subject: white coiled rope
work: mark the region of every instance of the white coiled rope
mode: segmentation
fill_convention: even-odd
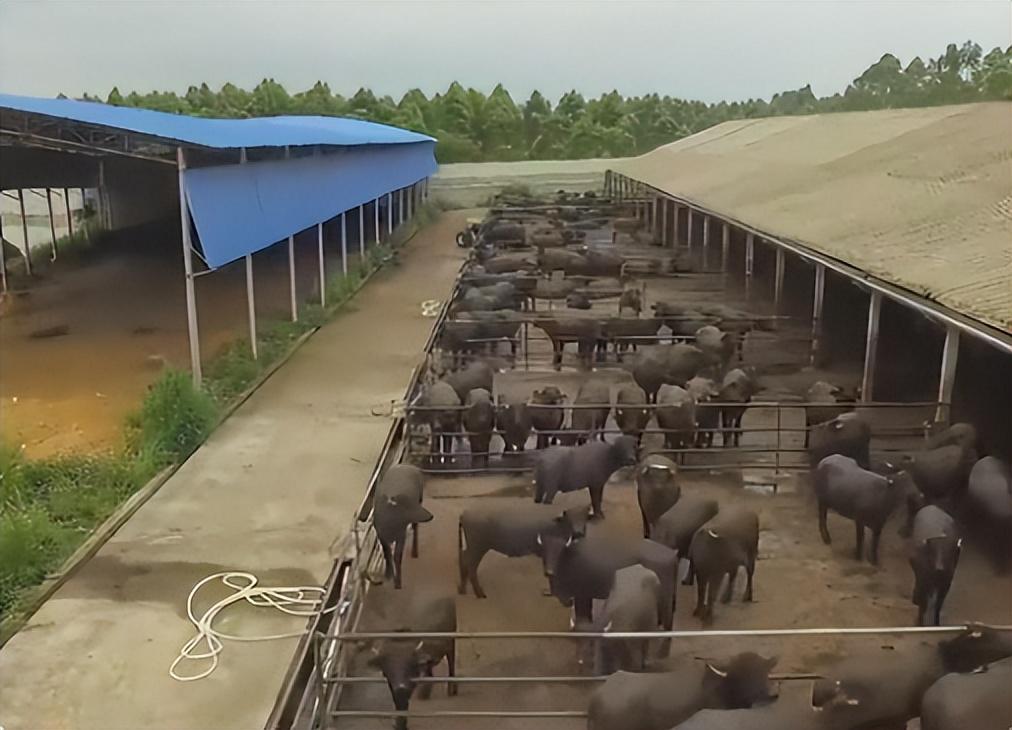
[[[225,641],[237,641],[248,642],[277,640],[302,636],[306,630],[271,635],[253,636],[236,636],[223,633],[214,629],[213,624],[219,613],[232,604],[243,601],[260,608],[273,608],[291,616],[309,617],[333,611],[337,606],[324,610],[320,609],[324,596],[324,589],[317,586],[275,587],[257,587],[258,578],[249,572],[229,571],[209,575],[194,585],[187,599],[187,615],[198,631],[183,647],[169,669],[170,676],[179,681],[192,681],[206,678],[216,669]],[[222,583],[235,592],[211,606],[199,618],[194,614],[193,604],[195,596],[203,586],[219,578]],[[202,672],[190,675],[182,675],[175,670],[184,661],[209,661],[210,665]]]

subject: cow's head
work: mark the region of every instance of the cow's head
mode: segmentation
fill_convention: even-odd
[[[939,650],[947,671],[965,673],[987,664],[1012,656],[1012,632],[998,630],[979,624],[969,624],[965,631],[951,639],[940,642]]]
[[[812,709],[817,712],[838,712],[857,707],[861,704],[860,698],[854,695],[845,682],[827,677],[823,677],[816,680],[812,685],[811,703]]]
[[[777,662],[777,657],[767,658],[751,652],[746,652],[735,656],[728,661],[707,663],[704,678],[704,686],[708,686],[719,698],[720,706],[730,709],[742,709],[771,702],[778,697],[778,684],[769,679],[769,673]]]
[[[395,709],[402,712],[409,710],[409,703],[417,685],[417,679],[426,673],[433,660],[430,654],[426,649],[424,641],[404,640],[392,640],[372,645],[369,650],[368,664],[382,672],[390,690]],[[405,730],[407,723],[405,718],[399,717],[394,720],[393,726],[397,730]]]
[[[412,524],[428,522],[433,519],[433,514],[426,509],[415,499],[407,495],[386,496],[387,503],[391,510],[407,524]]]

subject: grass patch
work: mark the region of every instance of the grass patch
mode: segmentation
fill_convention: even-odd
[[[59,456],[40,459],[25,459],[20,449],[0,443],[0,620],[12,618],[0,631],[0,640],[17,627],[19,618],[28,610],[27,593],[60,567],[79,545],[132,494],[166,466],[183,461],[211,434],[223,411],[251,386],[258,377],[287,353],[300,336],[323,323],[346,304],[368,276],[382,265],[397,264],[397,250],[416,229],[433,222],[440,212],[435,205],[419,207],[412,226],[402,226],[387,243],[372,246],[347,276],[336,276],[327,281],[327,309],[308,303],[301,308],[299,322],[272,322],[261,329],[258,339],[259,359],[253,360],[247,340],[231,342],[206,368],[203,388],[194,387],[189,373],[170,369],[151,385],[138,411],[126,419],[126,445],[119,453]],[[87,251],[87,239],[82,232],[79,253]]]

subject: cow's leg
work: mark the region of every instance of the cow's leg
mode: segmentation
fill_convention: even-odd
[[[455,640],[450,640],[450,649],[446,656],[447,664],[447,674],[448,678],[455,678]],[[458,693],[458,686],[457,682],[447,681],[447,696],[456,696]]]
[[[603,490],[605,486],[601,485],[599,486],[593,486],[589,489],[593,519],[603,519],[604,517],[602,506]]]
[[[394,585],[395,589],[401,589],[402,585],[402,562],[405,540],[404,536],[394,544],[393,554],[394,558]]]
[[[556,371],[561,370],[561,367],[563,355],[563,345],[553,341],[553,366]]]
[[[729,603],[732,597],[734,584],[735,583],[738,570],[737,565],[735,568],[727,572],[727,582],[726,587],[721,597],[721,602],[726,604]]]
[[[828,509],[828,505],[820,500],[818,504],[819,516],[819,530],[823,543],[827,545],[831,544],[831,539],[827,524]]]
[[[863,561],[864,549],[864,524],[859,521],[855,521],[856,546],[855,547],[855,559],[859,561]]]
[[[696,606],[693,611],[693,616],[698,617],[702,619],[704,616],[704,607],[706,599],[706,590],[707,582],[704,578],[700,577],[696,580],[697,596]],[[691,570],[691,563],[690,565],[690,572]]]
[[[431,682],[421,682],[418,691],[418,697],[422,700],[428,700],[431,696],[433,686]],[[433,662],[426,662],[424,665],[423,672],[424,676],[431,679],[433,676]]]
[[[393,560],[389,543],[382,540],[379,540],[384,560],[385,568],[384,576],[387,581],[394,577],[394,573]]]
[[[934,616],[934,626],[941,626],[941,615],[942,607],[950,588],[951,582],[951,578],[947,579],[941,579],[936,589],[935,597]]]
[[[465,547],[465,538],[463,526],[458,523],[458,595],[466,595],[466,586],[467,580],[471,573],[470,560],[470,551],[468,547]]]
[[[879,564],[879,546],[881,534],[884,525],[870,527],[872,533],[871,542],[871,553],[870,560],[873,565],[878,566]]]
[[[755,567],[757,555],[753,552],[750,552],[746,557],[746,571],[747,579],[746,590],[743,598],[743,602],[753,602],[753,584]]]
[[[592,598],[582,597],[576,597],[574,600],[574,613],[577,620],[582,620],[588,623],[592,622]]]
[[[708,624],[712,622],[713,616],[713,605],[717,598],[724,575],[723,573],[718,573],[709,577],[707,581],[707,589],[706,593],[707,597],[704,609],[703,621]]]
[[[683,581],[683,585],[689,586],[693,585],[694,579],[694,568],[691,559],[687,559],[688,565],[686,576]]]
[[[486,598],[486,594],[478,579],[478,568],[485,553],[484,551],[479,552],[474,550],[473,555],[469,548],[469,563],[468,561],[469,578],[476,597],[481,599]]]
[[[643,535],[644,539],[650,538],[651,531],[651,527],[648,521],[647,516],[645,512],[642,508],[640,508],[643,530]]]
[[[412,523],[411,527],[412,529],[412,544],[411,557],[415,559],[419,558],[419,549],[418,545],[419,539],[419,523]]]

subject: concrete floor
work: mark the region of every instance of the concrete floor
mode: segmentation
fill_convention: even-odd
[[[205,680],[181,684],[168,676],[169,666],[193,632],[184,612],[187,595],[196,581],[221,570],[244,570],[257,574],[266,586],[320,585],[333,564],[329,548],[349,526],[391,422],[369,412],[401,397],[433,321],[420,316],[420,301],[446,297],[462,257],[452,240],[468,212],[448,213],[414,239],[400,257],[400,263],[378,274],[343,313],[313,336],[288,363],[270,378],[94,557],[58,591],[0,653],[0,725],[6,730],[122,730],[260,728],[268,717],[297,640],[227,644],[217,670]],[[222,616],[217,629],[243,635],[299,631],[305,619],[279,618],[266,611],[238,605]],[[197,605],[198,613],[225,594],[209,586]],[[199,673],[205,664],[179,668]]]

